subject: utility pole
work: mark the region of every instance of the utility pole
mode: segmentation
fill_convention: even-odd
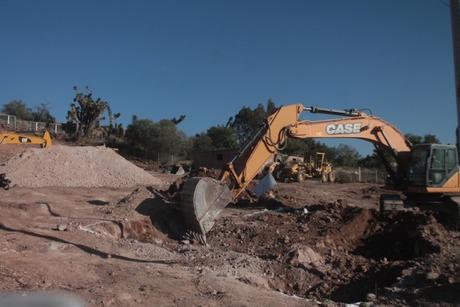
[[[457,105],[457,121],[456,138],[457,148],[459,148],[460,142],[460,0],[450,0],[451,19],[451,23],[453,43],[454,66],[455,78],[456,103]]]

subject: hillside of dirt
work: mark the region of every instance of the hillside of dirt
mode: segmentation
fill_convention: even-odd
[[[11,180],[13,185],[24,187],[48,187],[53,186],[76,187],[129,187],[139,185],[154,185],[161,184],[160,180],[122,157],[111,149],[103,146],[75,146],[55,145],[48,149],[34,148],[27,148],[9,159],[0,168],[0,173],[6,173],[7,178]]]

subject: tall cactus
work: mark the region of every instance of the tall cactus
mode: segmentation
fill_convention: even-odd
[[[67,120],[75,125],[75,136],[76,140],[80,140],[84,138],[89,138],[94,130],[99,125],[100,121],[105,119],[104,112],[108,112],[110,134],[114,122],[120,115],[119,113],[113,114],[108,102],[101,99],[102,98],[93,99],[92,95],[93,95],[92,91],[87,87],[85,92],[79,91],[77,87],[73,87],[76,93],[72,104],[70,105],[70,109],[67,113]]]

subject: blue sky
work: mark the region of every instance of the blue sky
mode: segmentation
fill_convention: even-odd
[[[272,97],[278,105],[297,102],[331,108],[369,108],[377,115],[393,123],[403,131],[420,134],[435,133],[444,142],[455,143],[456,111],[449,9],[438,0],[375,0],[229,1],[64,1],[0,0],[0,104],[16,98],[33,105],[48,103],[59,120],[63,120],[74,93],[71,87],[88,85],[96,95],[110,101],[113,111],[122,113],[121,121],[126,124],[130,122],[132,115],[157,120],[185,114],[188,118],[179,126],[189,135],[205,130],[212,125],[223,124],[243,106],[254,106]],[[356,140],[350,143],[367,153],[372,147]]]

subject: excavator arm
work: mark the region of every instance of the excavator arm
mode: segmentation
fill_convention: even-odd
[[[377,117],[353,110],[334,110],[311,107],[306,108],[300,104],[294,104],[281,107],[267,118],[265,125],[258,134],[227,166],[223,173],[222,180],[230,180],[230,186],[235,197],[243,191],[259,172],[261,168],[273,154],[283,149],[287,142],[288,138],[296,138],[300,139],[311,138],[348,138],[365,140],[372,143],[380,152],[386,150],[392,154],[400,169],[399,171],[395,171],[387,164],[388,171],[395,181],[400,181],[409,157],[411,149],[411,144],[399,130],[389,123]],[[331,115],[341,115],[343,118],[339,118],[317,121],[299,120],[301,112],[317,113]]]
[[[264,125],[246,145],[240,151],[226,167],[220,179],[227,182],[235,197],[241,194],[258,173],[262,166],[276,153],[283,149],[287,145],[288,129],[299,122],[299,117],[303,110],[303,105],[299,104],[294,104],[281,107],[268,117]]]
[[[220,180],[195,177],[190,179],[185,183],[181,194],[182,202],[182,207],[188,228],[193,232],[197,233],[205,240],[205,234],[212,228],[215,219],[224,207],[243,192],[268,160],[276,153],[284,149],[289,138],[344,138],[361,139],[373,143],[380,153],[385,149],[392,154],[398,165],[398,170],[394,171],[389,162],[386,163],[388,172],[399,185],[410,156],[411,144],[398,129],[389,123],[377,117],[354,110],[336,110],[313,107],[305,107],[301,104],[293,104],[280,107],[266,119],[264,126],[247,142],[233,159],[226,166],[221,175]],[[301,112],[306,112],[342,116],[338,118],[316,121],[300,120]],[[385,158],[383,152],[380,157]]]

